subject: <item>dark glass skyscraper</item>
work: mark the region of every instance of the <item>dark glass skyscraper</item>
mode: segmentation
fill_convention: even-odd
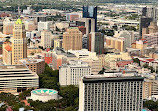
[[[97,32],[97,7],[89,6],[83,6],[83,18],[91,18],[95,19],[95,32]]]
[[[147,28],[150,24],[150,22],[157,22],[157,9],[155,8],[150,8],[144,7],[142,10],[142,15],[140,19],[140,29],[139,32],[141,37],[142,35],[142,30],[143,28]]]

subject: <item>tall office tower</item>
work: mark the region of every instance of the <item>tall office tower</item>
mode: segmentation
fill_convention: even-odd
[[[88,50],[94,52],[96,52],[98,54],[103,54],[104,52],[104,37],[102,33],[98,32],[92,32],[89,34],[88,41]]]
[[[17,64],[21,63],[18,61],[20,60],[27,57],[27,44],[26,35],[25,28],[23,24],[21,19],[17,19],[16,24],[15,22],[13,31],[12,46],[12,64],[15,65],[13,64]]]
[[[41,46],[44,48],[51,48],[52,44],[51,39],[52,35],[51,31],[46,30],[42,30],[44,31],[41,31]]]
[[[150,24],[150,22],[156,22],[157,24],[157,9],[155,8],[150,8],[144,7],[142,10],[142,16],[140,20],[140,31],[139,32],[141,37],[142,35],[142,28],[147,28]]]
[[[88,63],[80,61],[81,60],[77,61],[77,60],[75,61],[69,61],[69,64],[62,64],[64,65],[60,66],[59,71],[59,81],[60,85],[64,86],[67,85],[79,85],[79,81],[82,76],[86,75],[90,75],[91,73],[91,68],[88,64]]]
[[[94,75],[84,76],[81,80],[79,86],[79,111],[141,111],[143,106],[143,101],[142,96],[143,96],[142,92],[143,82],[144,78],[137,76],[124,76],[119,74],[115,75],[109,75],[108,73],[108,76],[102,75]]]
[[[86,32],[87,36],[90,32],[96,32],[95,29],[95,19],[91,18],[81,18],[78,20],[76,20],[76,25],[79,26],[85,26],[86,28]]]
[[[82,32],[80,31],[79,30],[77,27],[70,27],[70,29],[69,27],[65,33],[63,33],[63,45],[62,45],[65,51],[66,50],[71,50],[69,49],[76,50],[81,50],[82,48]]]
[[[95,19],[95,33],[97,30],[97,7],[89,6],[83,6],[83,18],[91,18]]]

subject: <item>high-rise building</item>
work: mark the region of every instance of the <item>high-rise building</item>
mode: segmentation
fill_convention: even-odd
[[[105,75],[94,75],[84,76],[81,80],[79,86],[79,111],[141,111],[143,106],[143,101],[142,96],[143,96],[142,92],[143,88],[143,82],[144,78],[137,76],[113,75],[112,77],[111,75],[107,76],[107,74]]]
[[[21,19],[17,19],[16,23],[15,23],[13,31],[12,44],[12,62],[13,66],[15,64],[19,64],[19,60],[20,60],[27,57],[27,46],[26,33],[25,28],[23,24]]]
[[[88,50],[94,52],[96,52],[98,54],[103,54],[104,52],[104,37],[102,33],[98,32],[92,32],[89,34],[88,41]]]
[[[69,28],[68,28],[66,32],[63,33],[63,42],[62,46],[64,49],[65,50],[71,50],[69,49],[76,50],[81,50],[82,48],[82,32],[80,31],[79,30],[77,27],[71,27]]]
[[[79,80],[82,76],[86,75],[90,75],[91,73],[91,69],[89,65],[88,64],[81,61],[69,61],[69,63],[67,64],[63,64],[59,69],[59,81],[60,85],[64,86],[67,85],[79,85]]]
[[[95,19],[95,33],[97,30],[97,7],[89,6],[83,6],[83,18],[91,18]]]
[[[85,26],[86,28],[86,32],[87,36],[90,32],[96,32],[95,29],[95,19],[93,18],[80,18],[80,19],[76,21],[76,25],[79,26]]]
[[[51,39],[52,35],[51,31],[46,30],[42,30],[44,31],[41,31],[41,46],[44,48],[51,48],[52,47],[52,43]]]
[[[139,26],[140,30],[139,31],[141,37],[142,35],[142,30],[143,28],[147,28],[150,24],[150,22],[156,22],[157,24],[157,9],[155,8],[150,8],[144,7],[142,10],[142,16],[140,20],[140,28]]]

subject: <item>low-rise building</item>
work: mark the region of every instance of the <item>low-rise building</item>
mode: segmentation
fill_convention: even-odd
[[[24,65],[28,65],[27,66],[31,71],[36,73],[37,74],[42,74],[44,72],[45,68],[45,61],[42,59],[28,58],[26,59],[20,60],[20,63],[21,61]]]

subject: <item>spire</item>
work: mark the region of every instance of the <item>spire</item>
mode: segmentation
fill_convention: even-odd
[[[19,18],[18,20],[17,18],[16,24],[22,24],[22,20]]]

